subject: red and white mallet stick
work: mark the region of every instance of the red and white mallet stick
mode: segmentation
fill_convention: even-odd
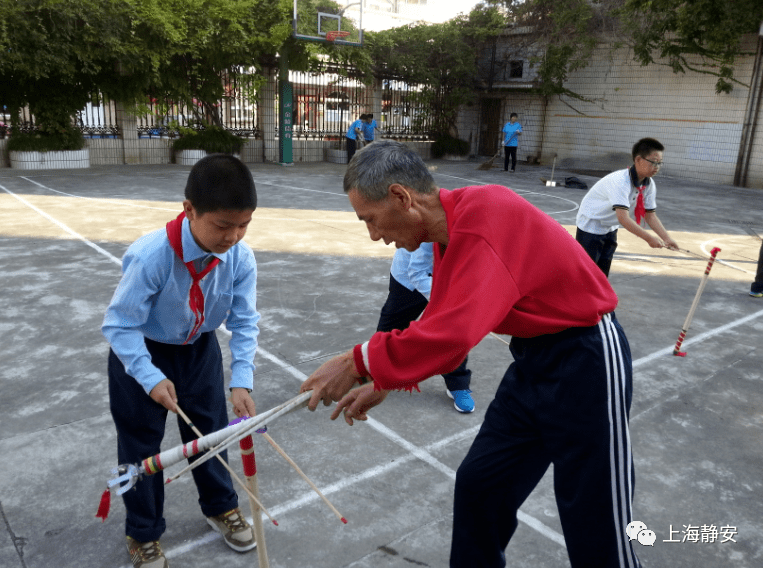
[[[247,435],[239,441],[240,448],[246,482],[250,490],[250,508],[252,513],[255,536],[257,547],[259,568],[269,568],[269,562],[266,548],[263,524],[260,509],[259,501],[252,499],[251,495],[259,495],[258,491],[257,472],[253,441],[253,435]]]
[[[707,282],[710,272],[715,261],[717,253],[721,251],[721,249],[717,247],[711,250],[710,257],[696,294],[686,319],[684,323],[673,351],[674,356],[686,357],[686,353],[681,351],[681,346],[685,338],[698,304],[701,295]]]
[[[292,467],[308,484],[328,506],[336,516],[340,519],[342,523],[347,524],[347,520],[322,493],[318,488],[303,472],[298,466],[266,432],[266,429],[256,431],[261,434],[273,447]]]
[[[265,513],[271,520],[274,525],[278,526],[277,521],[272,517],[259,500],[255,492],[253,492],[246,482],[239,477],[232,469],[226,461],[219,455],[215,456],[230,474],[233,479],[242,487],[249,497],[251,503],[252,499]],[[180,408],[177,404],[175,406],[178,413],[190,428],[200,437],[204,436],[193,424],[190,419]]]

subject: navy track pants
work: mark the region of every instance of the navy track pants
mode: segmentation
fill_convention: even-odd
[[[608,314],[597,325],[589,328],[572,328],[556,334],[527,339],[512,338],[511,347],[514,361],[507,370],[478,434],[457,473],[455,490],[453,535],[450,568],[497,568],[506,566],[505,550],[517,527],[517,511],[553,462],[555,495],[572,568],[638,568],[639,564],[624,529],[632,520],[631,508],[634,478],[628,423],[632,391],[632,364],[628,341],[613,314]]]

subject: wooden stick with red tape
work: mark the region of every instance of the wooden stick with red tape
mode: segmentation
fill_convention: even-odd
[[[261,503],[255,493],[251,491],[246,482],[245,482],[236,474],[225,460],[219,455],[215,456],[230,474],[233,479],[242,487],[249,497],[249,499],[254,501],[265,513],[270,518],[274,525],[278,526],[277,522],[269,513]],[[176,403],[175,407],[178,413],[190,428],[200,437],[204,435],[193,425],[190,419],[180,408]]]
[[[711,250],[710,257],[703,276],[687,317],[684,323],[673,351],[674,356],[686,357],[686,353],[681,351],[681,346],[685,338],[697,307],[701,295],[707,282],[710,272],[715,261],[717,253],[721,251],[721,249],[717,247]]]
[[[265,541],[264,530],[259,502],[252,499],[251,495],[258,495],[257,472],[252,434],[242,438],[239,442],[245,478],[250,491],[250,507],[252,514],[255,537],[257,545],[259,568],[269,568],[269,563]]]

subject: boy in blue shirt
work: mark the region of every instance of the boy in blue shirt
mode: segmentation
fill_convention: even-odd
[[[359,118],[352,123],[348,129],[346,134],[346,138],[348,162],[351,160],[357,149],[362,148],[364,141],[363,128],[367,118],[367,114],[362,114]]]
[[[509,157],[511,157],[512,162],[510,171],[514,173],[517,159],[518,138],[522,133],[522,128],[521,124],[517,122],[518,116],[516,113],[510,113],[510,121],[505,124],[502,130],[504,137],[503,143],[505,152],[504,167],[504,171],[508,171]]]
[[[413,253],[401,248],[396,250],[390,270],[389,294],[380,314],[377,331],[388,332],[394,330],[404,330],[421,315],[428,304],[431,293],[434,256],[433,243],[424,241]],[[471,371],[467,367],[468,356],[455,370],[442,375],[446,385],[446,393],[454,402],[455,409],[461,413],[470,413],[474,411],[474,401],[470,391]]]
[[[366,119],[362,126],[365,144],[369,144],[374,141],[375,135],[375,131],[377,128],[377,123],[373,117],[373,113],[369,113],[365,115]]]
[[[230,399],[236,416],[255,416],[256,408],[251,397],[259,315],[256,309],[256,264],[252,250],[242,241],[258,201],[250,169],[231,155],[214,154],[201,159],[190,171],[181,214],[165,228],[143,236],[129,247],[123,258],[123,275],[105,315],[102,330],[111,347],[108,362],[110,407],[117,431],[119,463],[136,463],[159,452],[168,412],[180,407],[204,435],[228,425],[221,350],[214,331],[224,322],[232,333]],[[168,568],[158,540],[167,527],[163,515],[164,487],[162,475],[158,474],[139,480],[134,489],[125,493],[127,548],[135,568]],[[253,532],[240,511],[230,476],[218,461],[210,460],[193,471],[201,508],[209,524],[224,536],[226,544],[238,552],[250,550],[256,546]],[[197,438],[190,427],[178,418],[181,440],[185,443]]]

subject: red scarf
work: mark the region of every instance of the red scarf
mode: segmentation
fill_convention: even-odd
[[[189,305],[195,317],[195,323],[192,330],[183,344],[185,344],[198,332],[204,321],[204,297],[199,284],[202,278],[208,274],[219,262],[219,259],[215,257],[204,269],[201,273],[197,273],[192,261],[184,263],[188,270],[192,278],[192,283],[189,294]],[[183,263],[182,230],[183,219],[185,218],[185,212],[181,212],[176,219],[167,223],[166,230],[169,242],[171,246],[179,258]]]
[[[644,190],[646,189],[646,185],[637,187],[638,193],[637,201],[634,214],[637,224],[641,225],[641,221],[645,216],[646,212],[644,202]]]

